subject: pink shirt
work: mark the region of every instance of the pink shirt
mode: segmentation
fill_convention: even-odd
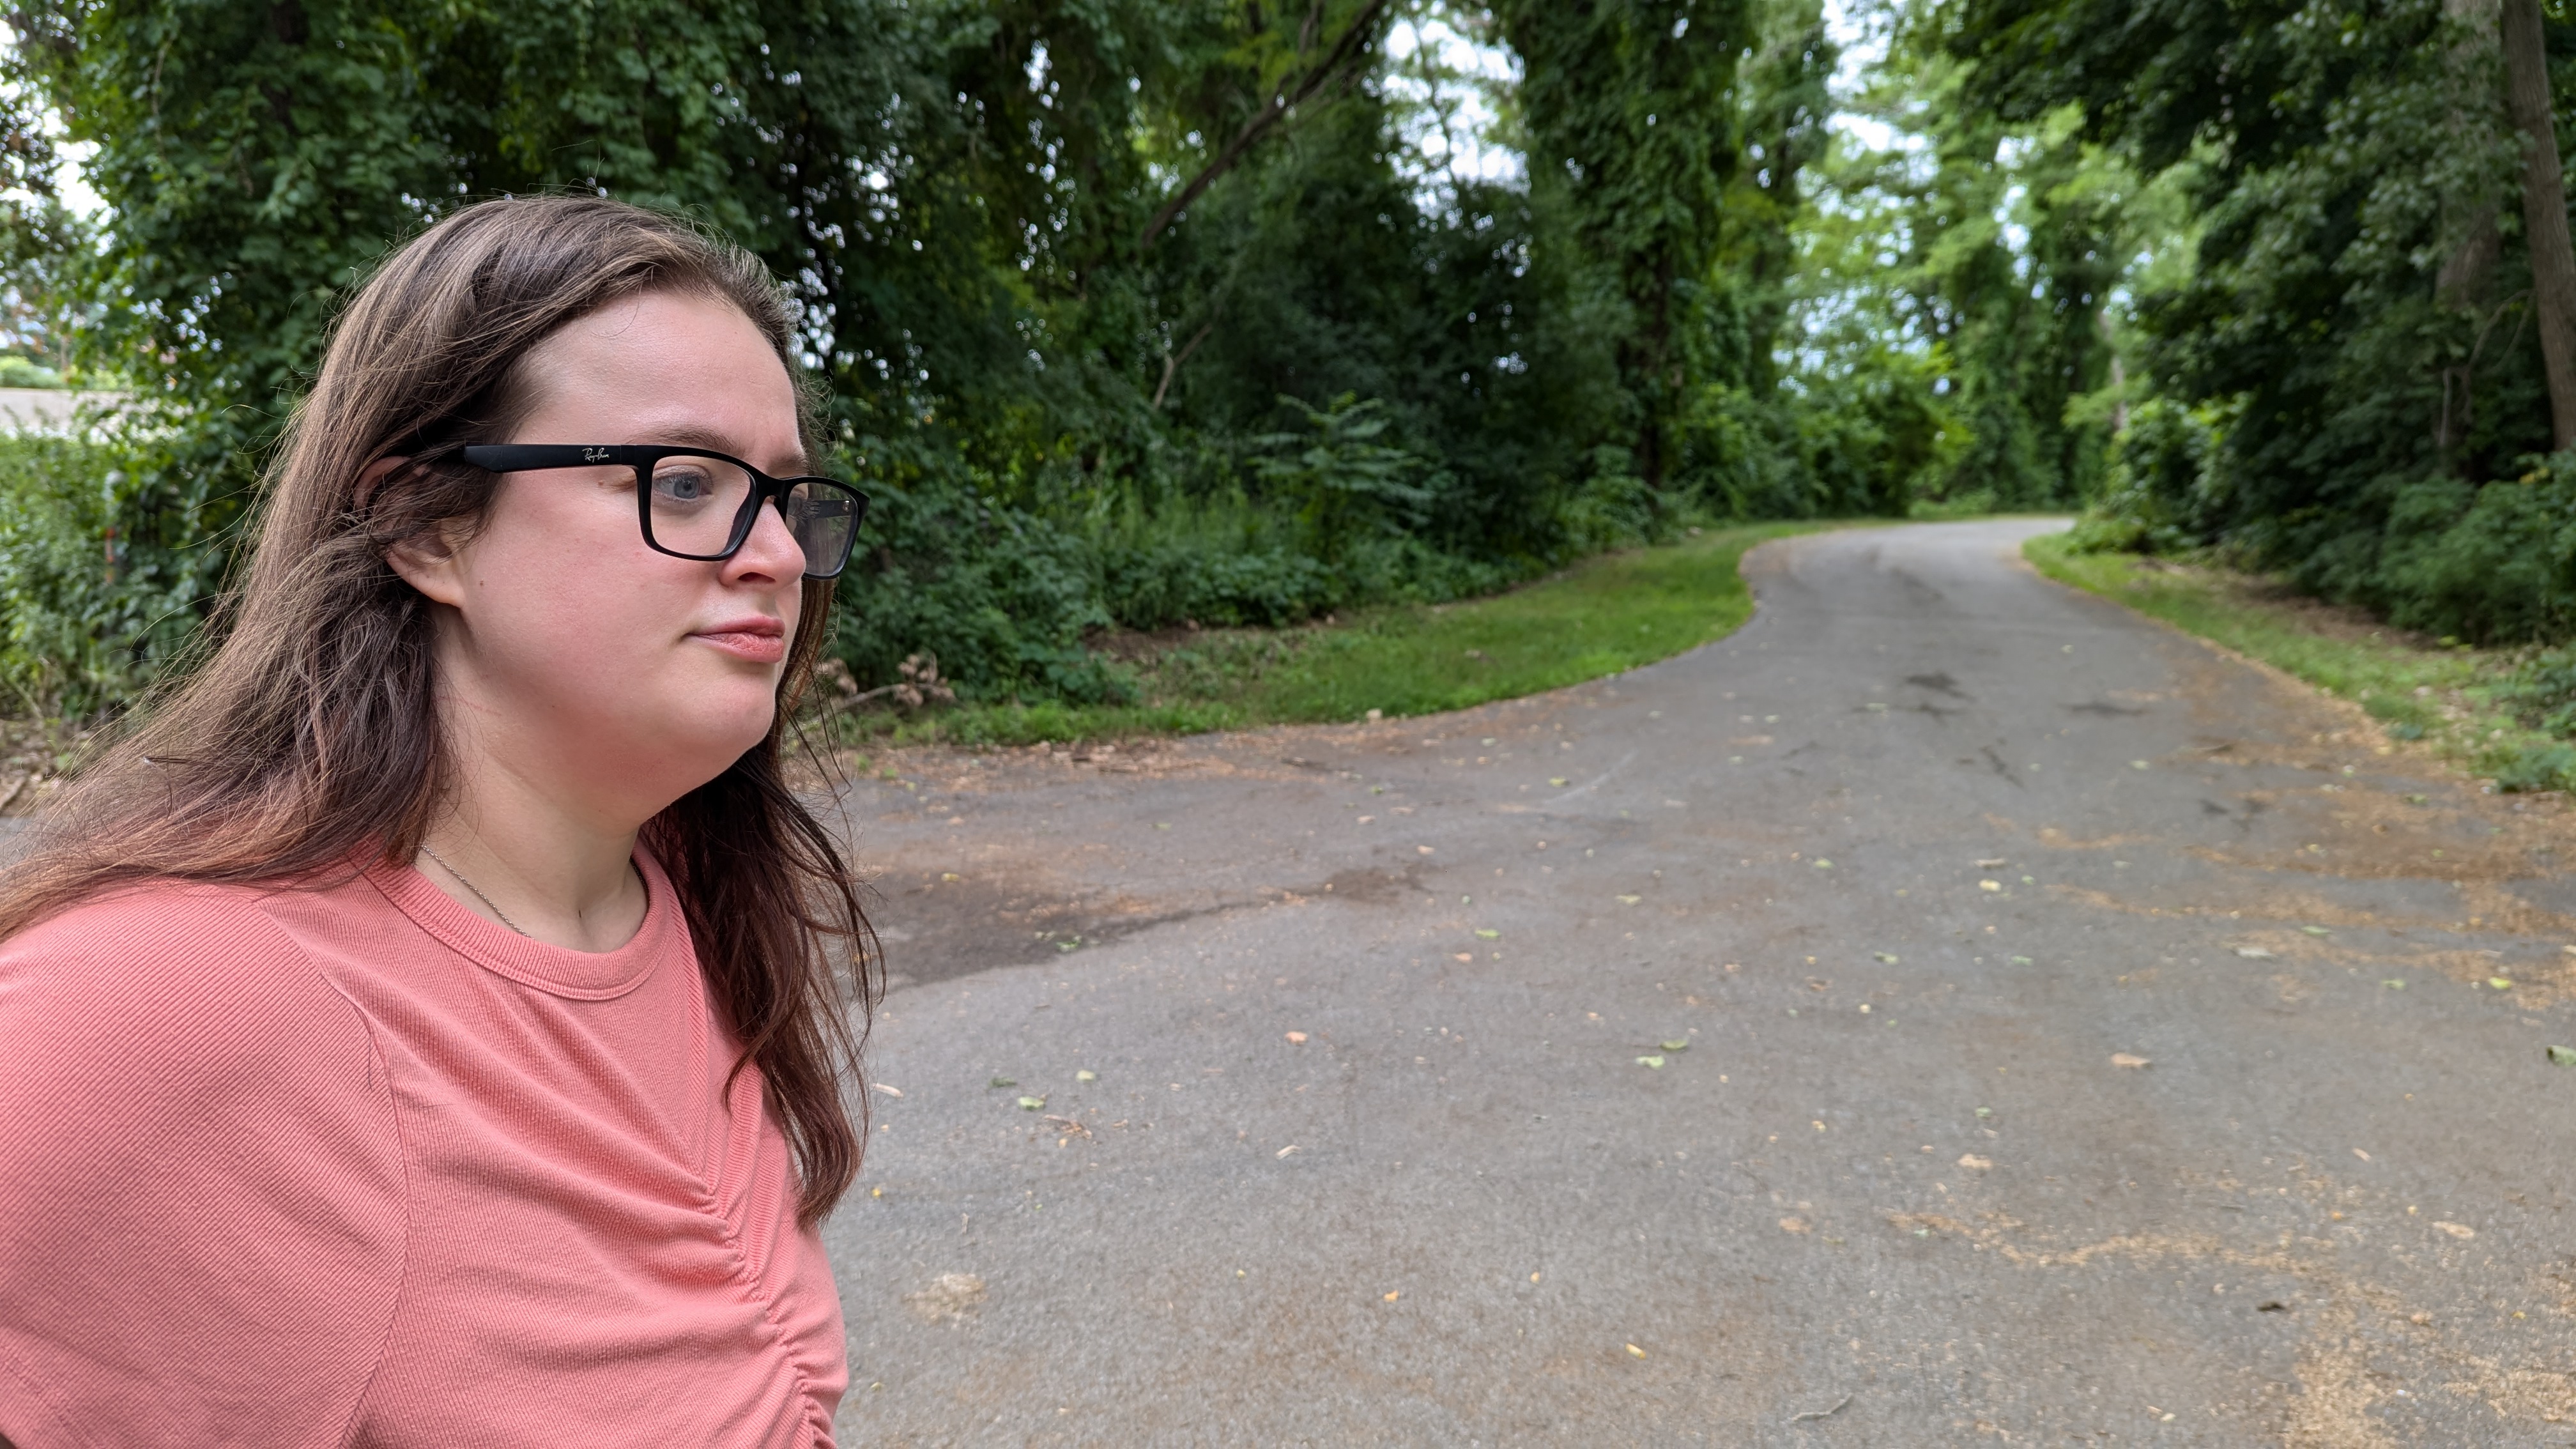
[[[753,1067],[725,1086],[737,1043],[712,1010],[676,898],[660,870],[643,859],[648,915],[628,946],[600,955],[547,947],[478,918],[410,869],[384,869],[312,892],[155,883],[80,907],[0,945],[0,1433],[24,1449],[64,1446],[638,1446],[828,1446],[847,1371],[840,1304],[818,1237],[796,1226],[794,1169]]]

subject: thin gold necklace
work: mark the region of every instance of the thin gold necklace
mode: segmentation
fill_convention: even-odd
[[[530,934],[512,922],[491,898],[424,842],[418,847],[422,853],[438,864],[481,902],[503,924],[516,933],[528,938]]]

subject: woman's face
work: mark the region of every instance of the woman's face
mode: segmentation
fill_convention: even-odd
[[[647,547],[639,527],[633,470],[615,466],[504,474],[483,528],[444,559],[396,561],[423,593],[453,607],[440,636],[441,688],[463,744],[503,770],[541,772],[606,814],[641,821],[721,772],[768,734],[786,653],[799,621],[804,556],[774,508],[767,505],[742,549],[721,563],[677,559]],[[615,303],[560,330],[532,352],[526,363],[534,404],[510,442],[571,445],[678,444],[730,454],[778,477],[805,472],[794,388],[779,358],[754,324],[728,301],[694,295],[653,292]]]

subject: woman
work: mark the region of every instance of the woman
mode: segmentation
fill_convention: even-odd
[[[840,857],[779,776],[780,731],[827,633],[826,608],[865,499],[806,473],[816,442],[785,300],[756,261],[670,220],[600,199],[497,200],[465,210],[402,247],[350,302],[290,433],[223,642],[60,806],[0,889],[0,1434],[16,1445],[828,1445],[847,1370],[839,1304],[815,1227],[852,1181],[863,1140],[840,1096],[857,1051],[826,946],[861,964],[866,928]]]

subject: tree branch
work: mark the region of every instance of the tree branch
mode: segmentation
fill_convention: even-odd
[[[1151,410],[1159,411],[1178,369],[1212,332],[1218,321],[1212,317],[1177,354],[1166,353],[1162,376],[1153,396],[1150,406]]]
[[[1217,179],[1230,170],[1296,106],[1312,96],[1370,45],[1379,19],[1388,7],[1388,0],[1372,0],[1344,32],[1323,61],[1295,77],[1293,90],[1285,77],[1260,112],[1248,121],[1226,148],[1156,212],[1139,237],[1139,251],[1150,248],[1165,229]]]

